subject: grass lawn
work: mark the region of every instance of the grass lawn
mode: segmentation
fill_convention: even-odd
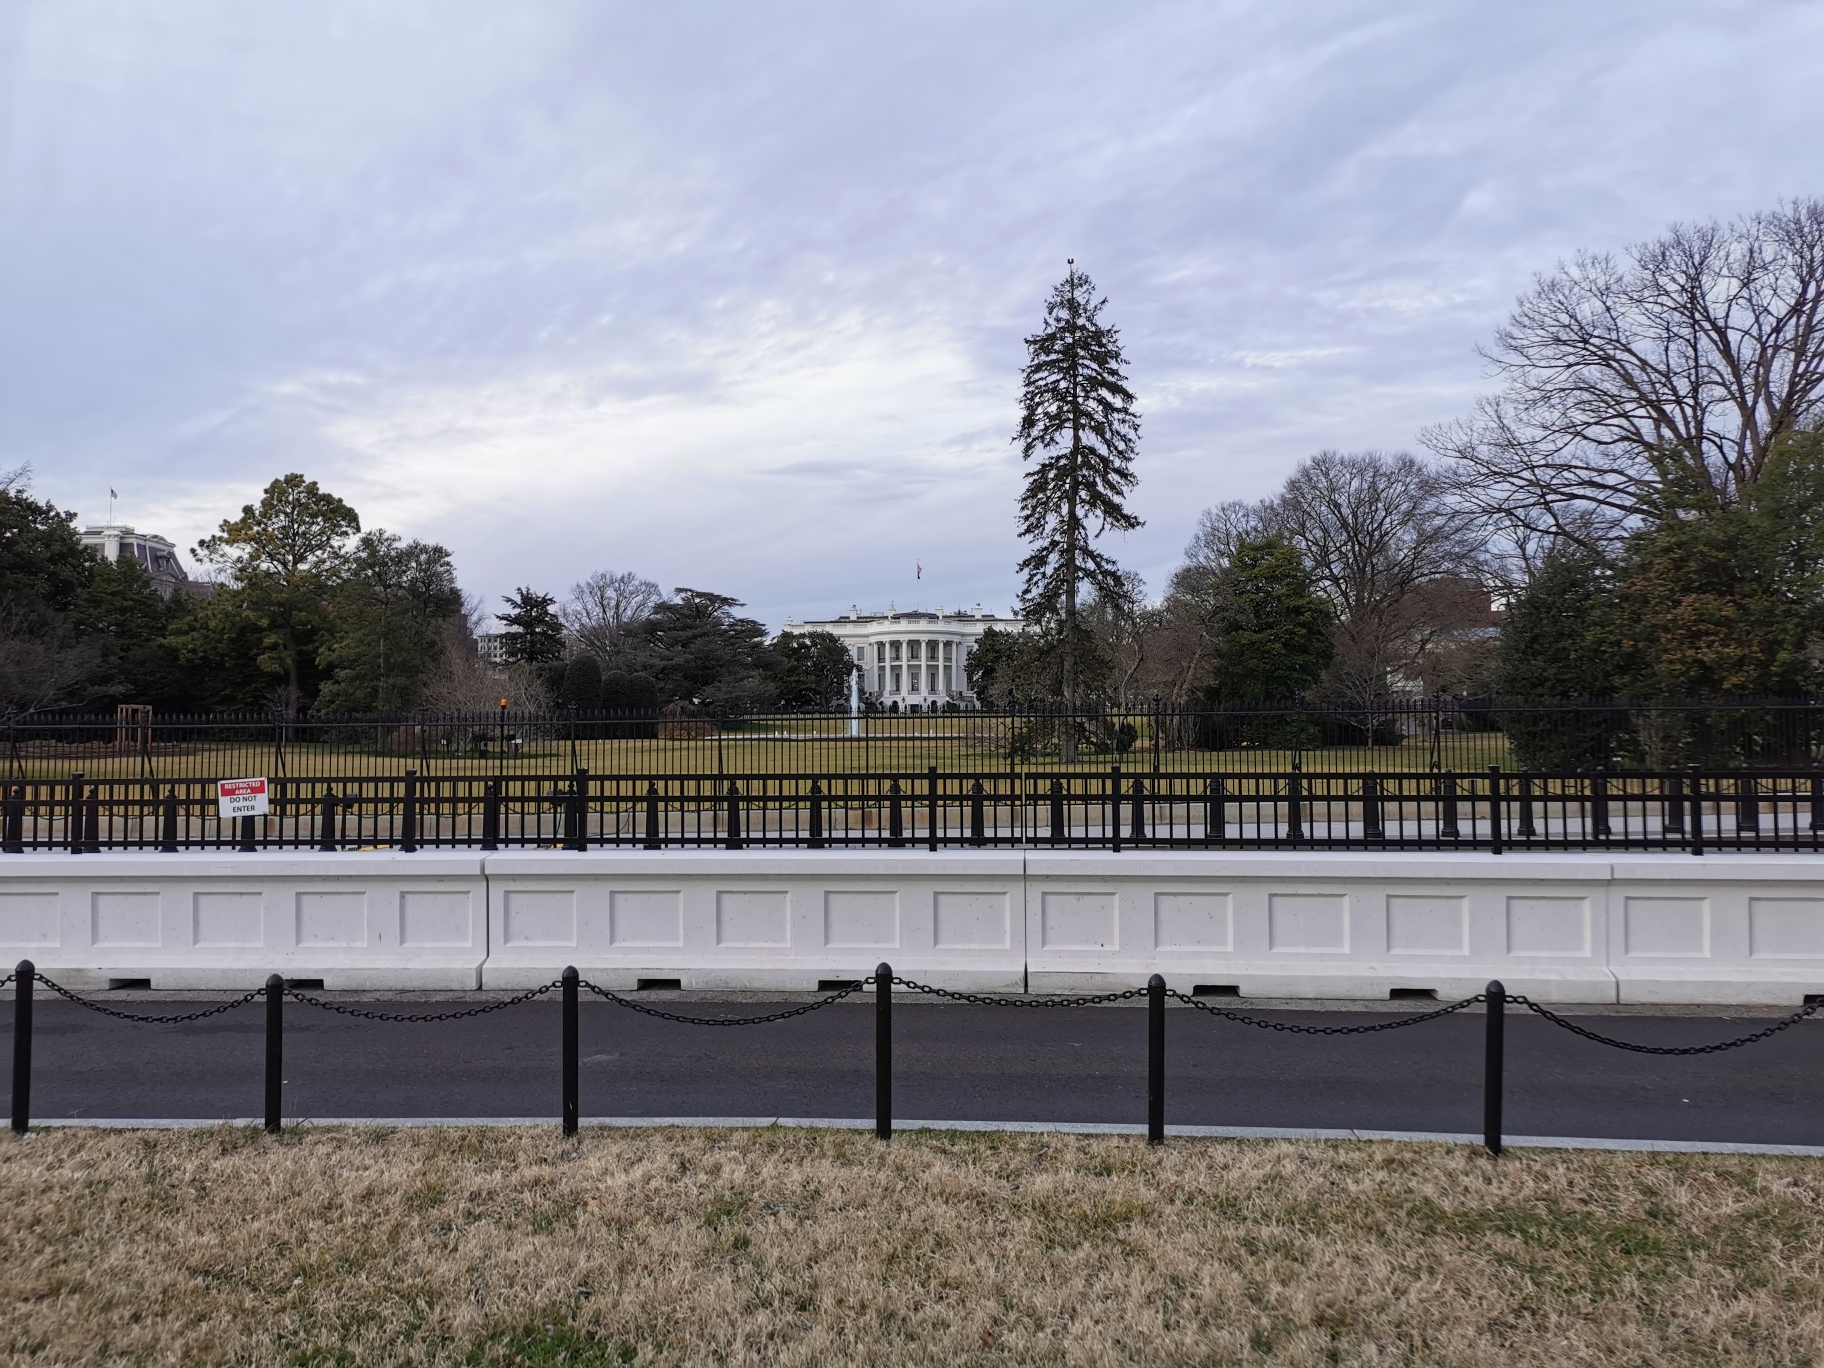
[[[1179,1141],[1153,1152],[1130,1138],[911,1134],[884,1148],[864,1133],[588,1131],[572,1144],[547,1131],[312,1131],[278,1138],[225,1128],[173,1133],[55,1131],[0,1142],[0,1352],[11,1363],[258,1364],[936,1364],[1755,1365],[1824,1363],[1824,1163],[1806,1159],[1522,1152],[1494,1161],[1469,1148],[1393,1144]]]

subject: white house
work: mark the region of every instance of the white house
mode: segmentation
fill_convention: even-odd
[[[861,690],[878,706],[906,711],[927,711],[951,702],[963,707],[977,706],[965,675],[965,664],[978,639],[989,629],[1020,633],[1028,629],[1023,618],[983,613],[979,603],[973,612],[935,610],[860,614],[854,606],[844,618],[798,622],[787,619],[785,631],[829,631],[848,647],[860,671]]]
[[[83,545],[104,559],[114,562],[123,556],[137,561],[147,573],[160,593],[167,598],[178,588],[189,582],[173,542],[159,535],[139,532],[129,525],[110,522],[102,525],[81,528],[77,534]]]

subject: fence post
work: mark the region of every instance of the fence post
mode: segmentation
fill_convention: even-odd
[[[71,854],[83,854],[82,836],[83,832],[83,807],[81,795],[81,782],[84,772],[74,771],[71,776],[66,824],[66,843]]]
[[[1065,786],[1061,779],[1053,778],[1050,787],[1051,817],[1051,840],[1053,844],[1061,844],[1066,842],[1068,838],[1065,803]]]
[[[1691,819],[1689,832],[1691,853],[1695,856],[1703,856],[1702,787],[1701,776],[1696,767],[1691,767],[1688,786],[1689,790]]]
[[[404,853],[416,852],[417,845],[417,770],[408,768],[405,773],[401,815],[400,848]]]
[[[1144,781],[1137,778],[1132,786],[1130,838],[1137,842],[1147,838],[1146,821],[1144,808],[1145,788]]]
[[[1504,813],[1503,775],[1499,764],[1489,764],[1491,854],[1498,855],[1503,854]]]
[[[101,849],[100,838],[100,810],[99,785],[90,785],[87,798],[84,804],[84,852],[89,853],[99,853]]]
[[[889,784],[888,794],[889,800],[889,846],[895,848],[904,847],[903,810],[902,789],[897,779],[892,779]]]
[[[1121,767],[1117,765],[1111,767],[1108,793],[1109,818],[1112,840],[1112,853],[1120,854],[1122,830],[1120,806],[1121,782]]]
[[[1361,785],[1361,801],[1363,821],[1363,834],[1365,839],[1384,839],[1384,828],[1378,776],[1370,775],[1363,778]]]
[[[1517,834],[1523,838],[1531,838],[1537,835],[1534,819],[1533,778],[1530,772],[1523,772],[1519,778],[1519,816]]]
[[[4,807],[4,832],[0,844],[5,853],[24,853],[23,837],[24,791],[23,786],[8,786]]]
[[[1212,840],[1226,839],[1226,793],[1224,780],[1213,777],[1206,783],[1206,843]]]
[[[574,813],[573,829],[570,848],[579,852],[587,849],[590,783],[588,768],[579,766],[574,770],[572,802]]]
[[[824,847],[823,832],[823,790],[819,781],[813,778],[809,793],[809,848],[820,849]]]
[[[319,804],[319,816],[318,849],[323,852],[333,852],[338,848],[336,827],[337,797],[333,790],[326,790]]]
[[[1303,790],[1302,773],[1298,766],[1298,762],[1294,761],[1293,769],[1287,781],[1288,809],[1287,840],[1302,840],[1304,835],[1303,814]]]
[[[161,805],[161,836],[159,849],[163,853],[175,853],[179,850],[178,837],[178,803],[175,784],[168,788]]]
[[[490,780],[484,783],[481,850],[486,851],[496,851],[499,845],[500,817],[500,785],[498,780]]]
[[[875,1126],[877,1139],[890,1140],[892,1133],[892,1040],[891,1021],[892,999],[892,972],[890,964],[882,962],[877,965],[875,973],[876,1021],[876,1121]]]
[[[1814,833],[1824,829],[1824,773],[1815,764],[1810,779],[1809,800],[1810,816],[1809,827]]]
[[[18,962],[15,969],[15,999],[11,1115],[11,1128],[17,1134],[25,1134],[29,1124],[33,1021],[33,1003],[35,980],[35,964],[28,959]]]
[[[1498,1157],[1502,1152],[1502,1123],[1505,989],[1501,981],[1490,981],[1486,987],[1484,1107],[1484,1143],[1491,1155]]]
[[[727,849],[736,850],[743,848],[742,831],[741,797],[738,785],[734,780],[730,780],[726,796],[726,832],[725,845]]]
[[[1460,835],[1458,816],[1456,779],[1454,771],[1446,770],[1439,780],[1438,786],[1439,800],[1439,835],[1445,837],[1457,839]]]
[[[1683,783],[1683,776],[1674,774],[1666,777],[1662,782],[1662,811],[1661,820],[1662,834],[1683,834],[1685,823]]]
[[[973,781],[970,797],[970,844],[974,846],[984,846],[986,841],[985,831],[984,790],[980,779]]]
[[[283,978],[275,973],[268,976],[265,986],[266,1004],[265,1037],[264,1126],[267,1133],[278,1134],[282,1127],[283,1039],[283,1005],[285,986]]]
[[[237,850],[243,853],[252,853],[256,851],[255,818],[249,815],[240,818],[240,829]]]
[[[1165,1066],[1165,979],[1155,972],[1148,980],[1148,1057],[1149,1061],[1147,1107],[1148,1145],[1164,1144]]]
[[[1757,781],[1751,776],[1742,776],[1737,779],[1736,826],[1738,833],[1747,832],[1758,835],[1760,801]]]
[[[562,1128],[565,1138],[577,1135],[579,1115],[579,1062],[578,1001],[579,975],[575,966],[567,966],[562,973]]]
[[[1591,826],[1590,835],[1605,840],[1611,835],[1608,794],[1608,777],[1606,771],[1600,769],[1591,777]]]
[[[935,852],[938,848],[938,792],[939,788],[938,767],[933,765],[928,768],[928,782],[929,786],[927,831],[928,837],[928,851]]]
[[[660,796],[656,781],[650,781],[646,797],[645,840],[645,848],[651,850],[661,849]]]

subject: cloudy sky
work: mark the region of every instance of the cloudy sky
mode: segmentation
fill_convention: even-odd
[[[379,525],[450,546],[466,587],[492,602],[519,583],[557,592],[598,567],[737,594],[770,623],[862,607],[1011,603],[1017,375],[1044,297],[1073,255],[1109,297],[1144,416],[1137,509],[1147,526],[1117,543],[1117,556],[1161,588],[1204,505],[1266,493],[1314,449],[1412,448],[1421,427],[1459,414],[1486,383],[1475,351],[1534,274],[1579,248],[1620,249],[1673,221],[1729,216],[1824,191],[1817,104],[1824,67],[1824,3],[1603,0],[1178,3],[645,3],[160,0],[14,0],[0,7],[0,467],[31,463],[38,492],[98,522],[116,488],[119,518],[189,545],[280,473],[305,471]]]

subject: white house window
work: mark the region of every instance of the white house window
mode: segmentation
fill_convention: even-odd
[[[897,693],[901,692],[902,669],[898,666],[894,666],[891,671],[892,679],[892,692]]]
[[[902,656],[902,645],[900,641],[895,640],[890,643],[890,659],[895,662],[901,661]]]
[[[934,640],[927,643],[926,659],[930,661],[934,661],[938,660],[939,654],[939,643]]]
[[[943,668],[943,684],[945,693],[949,693],[954,692],[953,677],[953,665],[946,664]]]
[[[875,648],[876,652],[876,662],[884,662],[887,658],[887,649],[885,643],[877,643]]]
[[[885,693],[887,684],[887,666],[877,666],[876,675],[876,693]]]
[[[907,642],[907,660],[919,660],[921,657],[921,643],[916,640]]]
[[[855,647],[855,659],[858,664],[865,664],[866,658],[866,647]]]
[[[945,663],[950,663],[953,659],[953,643],[949,642],[944,642],[942,650],[942,658]]]
[[[917,665],[912,665],[908,667],[909,673],[909,691],[914,693],[921,692],[921,667]]]

